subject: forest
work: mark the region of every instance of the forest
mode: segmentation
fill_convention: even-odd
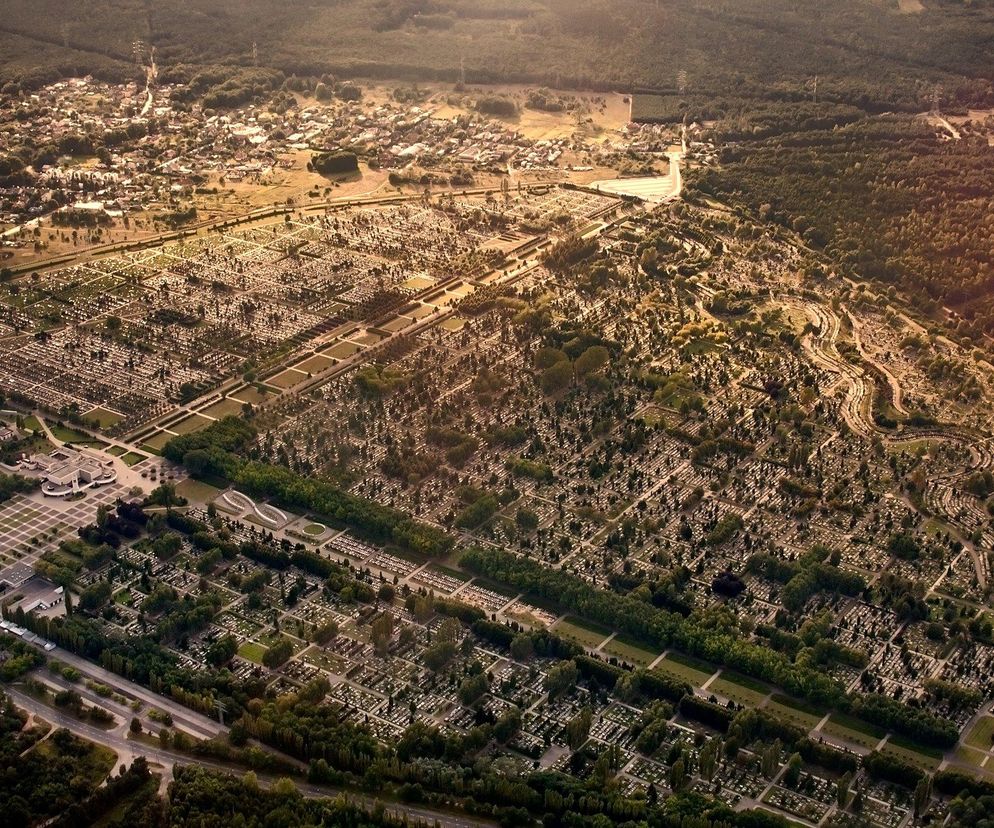
[[[832,268],[855,280],[870,279],[899,287],[924,313],[941,316],[943,306],[959,314],[959,334],[975,339],[994,330],[994,276],[991,271],[994,230],[989,204],[994,192],[994,175],[987,141],[977,137],[941,140],[935,127],[902,115],[867,118],[830,130],[817,121],[800,123],[783,117],[778,133],[749,138],[731,130],[721,152],[721,166],[689,173],[690,187],[700,193],[748,207],[758,217],[796,231],[810,247],[822,252]]]
[[[136,75],[131,44],[138,40],[156,48],[156,60],[162,68],[185,64],[201,67],[257,67],[293,74],[457,81],[463,61],[468,82],[526,82],[561,88],[650,89],[666,92],[719,93],[738,98],[792,98],[817,74],[825,98],[883,109],[920,107],[939,80],[951,99],[979,103],[990,100],[992,72],[986,49],[994,30],[994,11],[989,3],[930,0],[920,15],[901,15],[896,1],[884,4],[870,0],[738,0],[734,2],[656,0],[355,0],[348,2],[249,0],[163,0],[153,4],[135,0],[95,0],[84,5],[67,0],[8,0],[0,33],[0,80],[31,86],[66,72],[125,77]]]

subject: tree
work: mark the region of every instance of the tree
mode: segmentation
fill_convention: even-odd
[[[931,800],[932,788],[932,777],[926,774],[922,778],[915,787],[914,794],[914,812],[915,816],[920,818],[926,811]]]
[[[489,684],[486,673],[481,673],[465,678],[461,683],[458,692],[460,700],[465,706],[470,706],[480,699],[489,690]]]
[[[519,661],[528,661],[534,656],[534,646],[531,635],[524,633],[518,633],[512,640],[510,646],[510,651],[513,658]]]
[[[836,797],[838,807],[844,810],[848,804],[849,798],[850,788],[852,780],[852,772],[847,772],[839,778],[837,785]]]
[[[275,669],[282,665],[293,653],[294,649],[291,640],[285,636],[281,636],[279,640],[268,649],[263,655],[262,659],[265,666],[271,669]]]
[[[606,347],[597,345],[588,348],[577,358],[574,367],[578,377],[585,377],[593,374],[599,371],[606,366],[609,360],[609,353]]]
[[[526,507],[522,506],[516,511],[515,519],[517,526],[525,532],[532,532],[539,526],[539,517],[536,512]]]
[[[799,753],[793,753],[789,759],[783,776],[783,780],[786,787],[795,788],[799,781],[801,772],[803,765],[803,760]]]
[[[576,663],[571,660],[561,662],[548,669],[545,680],[545,688],[551,700],[575,688],[578,677],[578,669]]]
[[[687,780],[686,765],[683,755],[673,763],[670,769],[669,780],[671,789],[675,792],[680,791],[684,786]]]
[[[136,717],[132,717],[129,728],[131,733],[137,735],[142,733],[142,726],[140,720]]]
[[[590,707],[585,706],[573,717],[569,721],[566,726],[566,740],[569,747],[573,750],[579,749],[587,739],[590,729],[592,721],[592,713]]]
[[[701,776],[709,782],[713,780],[717,769],[718,759],[721,749],[721,738],[716,736],[707,741],[701,750],[698,763],[698,768]]]
[[[546,395],[553,396],[560,394],[570,386],[573,378],[573,365],[567,360],[563,360],[542,371],[540,378],[540,385],[542,390]]]
[[[392,637],[394,625],[394,619],[392,614],[388,611],[380,614],[373,622],[371,626],[371,639],[377,653],[380,657],[384,657],[388,654],[390,642]]]
[[[775,776],[776,772],[779,767],[780,755],[782,748],[780,739],[776,739],[763,750],[761,758],[761,769],[763,774],[766,778],[771,779]]]

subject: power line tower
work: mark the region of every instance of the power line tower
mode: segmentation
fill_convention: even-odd
[[[817,104],[818,98],[818,94],[819,76],[816,75],[813,80],[811,85],[812,90],[813,102]]]
[[[465,57],[461,55],[460,60],[460,77],[459,81],[461,86],[465,88],[466,80]]]
[[[252,57],[253,65],[258,66],[258,49],[257,42],[253,41],[252,46]]]
[[[677,86],[679,94],[684,94],[687,88],[688,82],[688,75],[685,69],[680,69],[677,75]]]
[[[69,39],[70,27],[68,22],[63,22],[60,27],[60,31],[62,39],[63,45],[65,48],[69,48]]]
[[[931,114],[939,115],[940,111],[940,107],[942,92],[942,88],[941,84],[936,84],[932,90],[931,101]]]
[[[224,720],[223,716],[226,711],[226,708],[219,698],[218,700],[215,701],[215,706],[217,710],[219,723],[223,726],[224,724]]]
[[[144,61],[145,51],[145,44],[143,40],[137,39],[132,44],[132,52],[136,65],[142,65]]]

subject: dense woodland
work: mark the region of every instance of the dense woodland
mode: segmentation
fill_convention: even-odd
[[[959,332],[973,336],[994,331],[994,273],[991,269],[994,237],[990,200],[994,193],[994,172],[986,139],[967,136],[958,141],[941,139],[933,125],[901,116],[868,118],[830,130],[816,117],[799,122],[786,113],[776,134],[746,138],[742,125],[729,125],[719,167],[689,176],[700,192],[745,205],[762,218],[796,230],[810,246],[825,253],[830,266],[855,279],[872,279],[901,287],[926,312],[937,313],[945,306],[963,317]]]
[[[9,0],[0,31],[0,78],[33,85],[67,72],[91,71],[106,77],[135,76],[132,44],[137,38],[156,48],[159,66],[253,66],[253,47],[256,43],[257,65],[289,75],[343,75],[455,81],[464,59],[469,82],[520,81],[568,87],[645,87],[676,91],[680,71],[689,91],[738,97],[795,96],[817,74],[825,97],[884,108],[915,108],[930,95],[933,81],[942,81],[949,97],[975,102],[990,101],[992,72],[986,51],[994,25],[991,3],[929,0],[922,15],[900,14],[897,2],[830,0],[738,0],[731,2],[652,0],[301,0],[279,3],[269,0],[101,0],[80,4],[67,0]]]

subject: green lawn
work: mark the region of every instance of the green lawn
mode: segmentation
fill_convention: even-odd
[[[896,736],[892,736],[881,749],[882,753],[890,755],[900,760],[914,765],[930,772],[936,770],[941,760],[941,752],[935,752],[939,755],[929,755],[928,749],[916,746],[911,743]]]
[[[171,439],[173,435],[161,431],[154,434],[143,441],[143,447],[148,447],[155,453],[159,454],[167,442]]]
[[[765,708],[782,718],[807,730],[811,729],[817,725],[823,717],[800,707],[798,703],[782,695],[774,695]]]
[[[765,689],[758,683],[746,678],[735,675],[725,669],[720,676],[709,685],[709,690],[747,707],[758,707],[768,695],[769,691]]]
[[[619,635],[613,639],[601,651],[608,656],[614,656],[622,660],[640,667],[647,667],[659,654],[645,649],[623,636]]]
[[[556,623],[551,630],[565,638],[571,639],[584,646],[593,649],[599,646],[610,634],[610,630],[602,629],[591,629],[589,624],[571,616]]]
[[[181,435],[188,434],[205,428],[211,424],[211,420],[198,414],[193,414],[167,427],[175,433]]]
[[[70,427],[56,424],[51,424],[50,429],[54,437],[58,440],[65,443],[74,442],[90,442],[94,439],[86,434]]]
[[[971,770],[981,771],[982,764],[987,757],[987,754],[964,745],[960,745],[955,749],[954,754],[955,758],[960,762],[966,765],[970,766]]]
[[[128,451],[121,458],[124,463],[130,467],[135,465],[143,460],[147,459],[146,456],[138,453]]]
[[[91,410],[83,415],[86,420],[96,420],[101,429],[106,429],[115,425],[123,420],[123,416],[99,407]]]
[[[840,713],[833,713],[821,730],[826,734],[845,741],[849,743],[873,750],[886,733],[884,731],[869,724]]]
[[[687,664],[690,660],[677,654],[670,653],[658,663],[654,669],[671,677],[687,682],[696,687],[700,687],[713,675],[713,671],[708,671],[696,665],[703,666],[703,662],[699,662],[695,665]]]
[[[228,416],[238,416],[241,412],[243,403],[233,399],[226,398],[212,404],[206,408],[201,410],[201,414],[219,419]]]
[[[964,740],[967,745],[982,750],[990,750],[994,741],[994,717],[986,716],[979,719],[967,735]]]
[[[178,494],[192,502],[201,503],[208,503],[214,499],[220,494],[220,490],[206,483],[188,478],[180,482],[176,488]]]
[[[237,652],[240,657],[258,664],[262,664],[262,659],[267,650],[267,648],[255,642],[247,641],[240,645]]]

